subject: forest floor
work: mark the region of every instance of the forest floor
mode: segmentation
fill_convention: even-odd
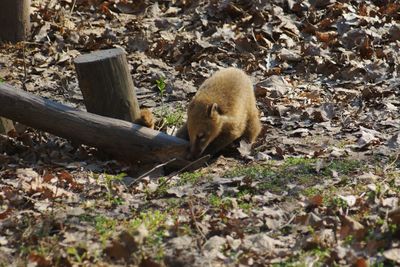
[[[167,174],[160,170],[129,184],[146,170],[116,161],[87,146],[73,144],[67,140],[30,128],[20,130],[8,136],[0,135],[0,266],[325,266],[397,266],[400,262],[400,54],[400,4],[396,1],[291,1],[238,1],[68,0],[32,0],[32,35],[26,43],[2,44],[0,52],[0,81],[73,107],[84,109],[83,100],[77,81],[73,61],[78,55],[101,49],[120,47],[126,50],[140,105],[151,109],[157,118],[156,128],[171,134],[184,122],[186,105],[202,82],[220,68],[233,66],[243,69],[252,77],[264,130],[251,150],[241,143],[194,172]]]

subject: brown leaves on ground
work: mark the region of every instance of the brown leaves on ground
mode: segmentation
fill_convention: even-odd
[[[25,43],[3,44],[0,54],[0,80],[28,91],[82,109],[84,107],[72,62],[77,55],[100,49],[123,47],[126,51],[141,106],[152,108],[157,120],[168,119],[170,123],[163,128],[170,132],[185,116],[183,111],[201,82],[219,68],[235,66],[243,69],[252,76],[263,125],[262,134],[253,148],[242,142],[235,145],[239,151],[229,152],[198,172],[165,176],[158,169],[130,188],[126,186],[150,166],[128,166],[114,161],[92,148],[78,145],[42,132],[24,128],[0,137],[0,262],[6,265],[68,266],[97,264],[155,266],[265,266],[284,262],[290,265],[353,265],[357,266],[399,264],[400,213],[399,208],[400,177],[399,168],[400,125],[399,74],[400,4],[395,1],[226,1],[80,0],[76,1],[32,0],[32,37]],[[161,96],[156,81],[165,80],[165,93]]]

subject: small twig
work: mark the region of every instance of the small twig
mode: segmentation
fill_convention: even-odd
[[[205,235],[198,225],[198,223],[195,216],[192,202],[190,199],[191,198],[188,198],[188,202],[190,210],[190,214],[196,228],[196,229],[205,241],[207,239]]]
[[[39,202],[39,200],[33,198],[28,196],[24,196],[22,197],[33,202]]]
[[[388,180],[389,176],[387,175],[386,174],[388,170],[394,166],[399,159],[400,154],[397,154],[395,159],[391,162],[388,164],[384,166],[383,170],[385,177],[382,181],[379,182],[380,185],[384,185],[382,184],[384,183]]]
[[[289,35],[289,36],[293,37],[294,40],[295,38],[298,39],[297,37],[298,37],[296,34],[290,31],[283,28],[282,31]]]
[[[51,210],[51,214],[53,217],[54,213],[55,201],[57,197],[58,190],[60,181],[59,177],[57,177],[56,188],[54,196],[55,197],[51,199],[51,206],[50,204]]]
[[[76,0],[74,0],[73,3],[72,8],[71,6],[70,14],[72,14],[76,5]]]
[[[400,154],[397,154],[395,159],[384,167],[384,172],[385,172],[389,169],[393,167],[399,159]]]
[[[176,158],[174,158],[166,162],[162,163],[158,165],[141,175],[130,183],[128,186],[129,187],[141,180],[141,179],[145,177],[157,169],[158,169],[174,161],[176,161]]]
[[[23,66],[24,74],[23,87],[25,91],[27,91],[26,84],[27,78],[27,74],[26,59],[25,42],[22,42],[23,54]]]
[[[296,215],[294,215],[286,222],[288,223],[286,223],[279,228],[282,229],[289,225],[294,219],[295,219]]]
[[[163,117],[162,122],[161,126],[160,127],[159,125],[157,130],[161,131],[161,129],[165,126],[166,122],[165,124],[165,120]]]
[[[171,132],[171,135],[175,135],[176,129],[177,129],[176,125],[174,125]]]

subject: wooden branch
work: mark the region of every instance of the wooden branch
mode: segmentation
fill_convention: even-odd
[[[1,0],[0,17],[0,42],[8,41],[13,42],[23,41],[28,35],[30,31],[30,0]]]
[[[180,158],[184,156],[187,145],[187,141],[144,127],[120,120],[101,116],[77,110],[14,88],[4,83],[0,83],[0,115],[13,120],[38,129],[81,143],[96,147],[124,160],[134,162],[163,162],[175,157]]]
[[[74,61],[80,88],[82,92],[87,110],[89,112],[104,116],[120,119],[132,122],[136,121],[140,116],[139,106],[136,96],[132,79],[124,50],[119,47],[114,49],[102,50],[79,56]]]

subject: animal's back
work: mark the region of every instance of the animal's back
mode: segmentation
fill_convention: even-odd
[[[204,82],[199,89],[195,97],[195,101],[209,103],[217,103],[219,107],[225,115],[233,115],[238,112],[243,113],[247,105],[255,105],[255,99],[253,91],[252,83],[249,77],[241,70],[233,68],[228,68],[216,72],[216,73]]]

